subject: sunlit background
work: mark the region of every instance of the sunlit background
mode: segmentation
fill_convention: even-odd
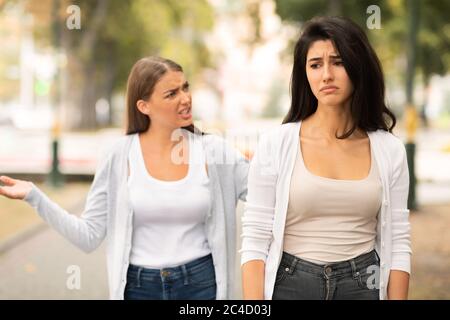
[[[196,0],[189,1],[169,0],[0,0],[0,174],[33,181],[47,192],[55,201],[75,215],[81,212],[98,161],[124,132],[126,79],[132,66],[142,56],[159,55],[182,64],[192,89],[195,124],[202,130],[223,136],[250,157],[258,134],[280,124],[290,105],[289,87],[293,48],[304,22],[317,15],[342,15],[352,19],[364,28],[384,67],[388,103],[400,121],[394,131],[413,152],[409,154],[415,171],[410,173],[417,183],[412,185],[413,194],[410,198],[413,250],[413,264],[410,299],[450,299],[450,293],[450,195],[450,1],[418,0]],[[0,198],[0,299],[107,299],[105,259],[103,247],[90,255],[83,254],[46,226],[26,203]],[[70,286],[71,266],[78,266],[81,271],[81,287]],[[242,215],[242,203],[237,214]]]

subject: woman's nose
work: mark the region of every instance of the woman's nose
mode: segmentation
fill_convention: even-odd
[[[324,65],[322,77],[325,82],[332,79],[333,77],[332,66],[328,63]]]
[[[181,101],[181,103],[186,104],[184,103],[189,103],[191,99],[191,97],[190,92],[182,92]]]

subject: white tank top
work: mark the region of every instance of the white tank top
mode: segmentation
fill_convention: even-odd
[[[130,258],[131,264],[148,268],[159,269],[177,266],[209,254],[211,251],[207,241],[205,230],[205,221],[211,206],[211,197],[209,189],[209,181],[205,166],[205,156],[200,139],[195,139],[193,134],[185,130],[181,130],[189,142],[189,167],[187,175],[179,181],[163,181],[152,177],[146,169],[138,134],[134,137],[129,156],[130,173],[128,184],[131,204],[134,211],[132,243]]]

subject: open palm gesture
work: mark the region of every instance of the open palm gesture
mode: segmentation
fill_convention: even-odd
[[[0,194],[8,198],[13,199],[18,199],[23,200],[25,197],[32,188],[31,182],[21,180],[13,179],[9,177],[5,176],[0,176]]]

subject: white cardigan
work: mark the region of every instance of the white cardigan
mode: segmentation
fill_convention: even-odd
[[[276,275],[282,255],[285,223],[289,196],[290,181],[297,152],[301,122],[283,124],[261,137],[258,147],[252,160],[249,173],[247,202],[242,220],[242,232],[241,265],[251,260],[265,260],[265,276],[264,295],[265,299],[271,299],[273,292]],[[372,151],[380,173],[383,190],[382,204],[378,217],[376,243],[375,248],[380,258],[380,278],[378,283],[380,290],[380,299],[386,299],[389,276],[390,270],[400,270],[410,273],[410,259],[411,255],[409,213],[407,206],[409,179],[405,148],[401,140],[386,131],[379,130],[368,133]]]
[[[85,252],[90,252],[97,248],[106,237],[107,244],[106,251],[110,299],[123,299],[132,241],[132,230],[133,212],[129,199],[127,164],[128,155],[134,135],[128,135],[121,138],[108,155],[100,164],[88,195],[85,210],[80,217],[70,214],[51,200],[35,186],[27,195],[25,199],[30,205],[36,209],[39,215],[62,235]],[[207,238],[213,257],[217,287],[216,299],[220,300],[234,298],[236,242],[235,230],[236,204],[239,199],[246,201],[248,164],[245,158],[223,139],[213,135],[205,135],[200,138],[204,147],[210,181],[211,203],[210,210],[205,220],[205,230]]]

